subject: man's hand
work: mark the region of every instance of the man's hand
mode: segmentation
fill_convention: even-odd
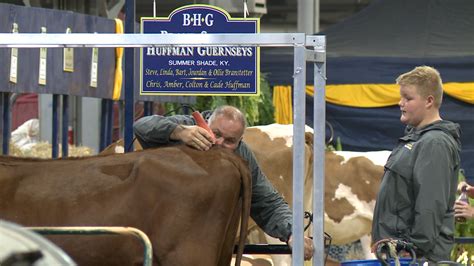
[[[313,244],[313,240],[305,236],[304,239],[304,260],[310,260],[313,256],[314,251]],[[292,243],[293,241],[292,236],[290,236],[288,242],[289,247],[292,249]]]
[[[188,126],[178,125],[175,129],[170,136],[170,139],[177,140],[181,141],[187,145],[196,149],[204,151],[208,150],[212,147],[213,143],[212,137],[208,131],[200,127],[196,126]]]

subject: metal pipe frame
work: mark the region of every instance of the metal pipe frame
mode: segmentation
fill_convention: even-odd
[[[149,116],[153,114],[153,102],[151,101],[145,101],[144,103],[143,101],[144,111],[144,116]]]
[[[60,102],[59,104],[60,99],[60,95],[56,94],[53,94],[52,105],[52,141],[51,146],[52,144],[52,153],[51,155],[53,159],[54,159],[58,158],[59,152],[58,146],[59,142],[58,138],[59,138],[59,108]]]
[[[274,254],[285,255],[292,254],[292,251],[287,244],[246,244],[244,248],[244,254]],[[234,254],[236,254],[238,249],[238,248],[237,244],[234,248]]]
[[[307,51],[304,46],[314,47],[314,61],[323,58],[317,65],[315,62],[315,69],[319,69],[315,74],[315,84],[320,87],[325,85],[324,76],[320,69],[325,69],[325,54],[326,42],[325,36],[307,36],[303,33],[269,33],[247,34],[100,34],[73,33],[69,34],[35,34],[19,33],[17,34],[0,34],[0,47],[13,48],[64,47],[127,47],[190,46],[249,46],[272,47],[294,47],[294,104],[293,169],[293,247],[292,251],[293,265],[298,266],[303,265],[303,249],[304,245],[303,228],[303,207],[304,143],[305,107],[306,63]],[[324,242],[324,233],[322,229],[324,215],[323,211],[324,206],[321,200],[324,194],[324,180],[324,149],[324,137],[320,136],[325,130],[317,132],[316,128],[324,128],[325,121],[319,112],[325,109],[325,102],[324,93],[319,93],[315,92],[315,112],[318,110],[314,120],[316,147],[314,151],[314,195],[313,210],[317,225],[313,231],[315,254],[312,265],[324,265]],[[126,80],[126,95],[132,94],[133,86]],[[127,112],[134,112],[126,106],[126,125],[129,118]]]
[[[40,47],[53,48],[97,47],[123,47],[127,48],[132,47],[186,46],[227,46],[225,45],[239,46],[293,47],[295,45],[305,45],[305,35],[301,33],[286,34],[276,33],[246,34],[121,34],[99,33],[95,34],[83,33],[61,34],[50,33],[46,34],[26,33],[19,33],[15,34],[7,33],[0,33],[0,47],[7,48],[36,48]]]
[[[2,121],[3,121],[1,129],[2,129],[2,154],[5,155],[9,154],[9,150],[10,134],[11,127],[10,102],[9,98],[11,93],[5,92],[2,93],[0,93],[0,97],[1,97],[0,101],[2,104],[1,108],[2,110],[0,112],[2,116]]]
[[[314,63],[314,78],[313,127],[314,131],[313,142],[313,151],[315,160],[313,162],[313,215],[313,236],[324,236],[324,214],[325,162],[325,127],[326,115],[325,92],[326,80],[325,69],[326,55],[324,42],[308,37],[308,42],[314,42],[314,51],[308,51],[306,59]],[[313,265],[324,265],[324,237],[318,238],[313,239],[316,248],[313,261]]]
[[[69,95],[62,95],[62,120],[61,125],[62,123],[61,135],[62,153],[62,157],[65,158],[69,156],[69,148],[68,150],[69,141]]]
[[[474,244],[474,237],[455,237],[454,239],[455,243],[460,244]]]
[[[293,77],[294,81],[293,100],[293,172],[293,231],[292,235],[293,241],[293,249],[297,251],[304,251],[304,223],[303,219],[304,215],[303,205],[304,177],[305,161],[304,163],[305,139],[305,99],[306,71],[305,48],[303,45],[298,45],[294,47],[294,70]],[[292,263],[294,266],[299,265],[304,265],[304,256],[303,252],[293,252]]]
[[[125,113],[124,126],[124,146],[125,152],[129,152],[133,151],[133,140],[134,136],[133,129],[133,123],[135,120],[135,97],[134,93],[135,79],[135,49],[131,48],[126,48],[124,52],[125,56],[124,66],[125,70],[124,77],[124,83],[125,87],[124,96]],[[125,19],[125,33],[130,35],[135,34],[135,21],[136,11],[135,0],[126,0],[125,7],[126,14]],[[131,64],[128,62],[132,62]]]
[[[114,117],[114,101],[111,99],[107,99],[107,116],[107,130],[105,134],[106,134],[106,147],[110,145],[112,142],[113,137],[113,133],[114,127],[113,129]]]
[[[100,130],[99,149],[100,151],[104,150],[107,146],[106,141],[106,134],[108,126],[107,120],[108,120],[107,110],[106,103],[107,99],[102,99],[101,102],[101,109],[100,126]]]
[[[135,237],[139,239],[142,243],[144,247],[144,259],[143,266],[152,266],[152,254],[153,254],[151,242],[147,236],[144,232],[136,228],[130,227],[92,227],[86,226],[88,227],[25,227],[28,229],[40,234],[45,235],[130,235]]]

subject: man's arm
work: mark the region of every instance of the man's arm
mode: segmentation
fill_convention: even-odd
[[[192,117],[183,115],[179,115],[167,117],[157,115],[153,115],[144,117],[138,120],[134,124],[134,131],[135,135],[140,143],[145,149],[147,148],[176,143],[179,141],[177,138],[170,137],[177,128],[179,132],[180,127],[177,125],[194,125],[195,123]]]
[[[278,238],[282,241],[287,243],[291,248],[293,247],[292,230],[292,213],[287,203],[283,198],[276,190],[261,170],[252,152],[244,142],[241,142],[237,150],[237,153],[247,160],[252,174],[252,193],[251,216],[260,227],[270,236]],[[312,239],[305,236],[304,239],[304,259],[309,260],[312,258],[314,251]]]
[[[242,157],[248,161],[252,176],[252,193],[251,216],[255,221],[266,233],[287,243],[291,234],[292,226],[292,213],[287,203],[275,189],[261,170],[253,154],[246,144],[242,142],[238,147],[237,151]]]
[[[190,116],[180,115],[165,117],[157,115],[144,117],[135,122],[134,127],[134,132],[136,136],[143,148],[147,148],[176,143],[180,142],[199,150],[207,150],[212,146],[213,142],[212,135],[204,129],[197,126],[195,120]]]

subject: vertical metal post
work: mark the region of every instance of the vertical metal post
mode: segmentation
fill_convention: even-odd
[[[64,158],[68,157],[68,150],[69,122],[69,96],[67,95],[63,95],[62,98],[62,139],[61,137],[62,145],[62,157]]]
[[[153,102],[151,101],[144,101],[144,116],[149,116],[153,114]]]
[[[0,136],[1,150],[1,154],[5,154],[4,151],[4,130],[4,117],[3,119],[4,111],[4,99],[3,92],[0,92]]]
[[[313,260],[313,265],[324,265],[324,260],[325,256],[324,251],[324,199],[325,177],[325,120],[326,115],[325,92],[326,81],[325,68],[325,63],[326,59],[325,52],[325,38],[323,42],[317,45],[324,47],[324,51],[318,50],[318,60],[314,64],[314,94],[313,99],[314,103],[313,110],[314,145],[313,168],[313,241],[315,249]],[[316,44],[315,49],[317,52]]]
[[[315,23],[316,17],[315,11],[317,11],[315,6],[320,4],[317,0],[297,0],[297,32],[303,32],[307,34],[312,34],[316,33],[319,27],[320,26]]]
[[[77,96],[70,96],[71,102],[70,101],[71,104],[69,108],[72,109],[71,116],[71,125],[73,129],[73,144],[80,146],[83,143],[81,131],[82,133],[83,127],[81,122],[82,112],[82,98]]]
[[[59,127],[59,116],[58,112],[59,100],[59,95],[55,94],[53,95],[52,106],[52,157],[53,159],[58,158],[59,148],[58,150],[59,143],[58,139],[59,133],[58,135]]]
[[[303,216],[303,199],[304,183],[303,176],[304,172],[305,132],[305,94],[306,72],[305,47],[301,45],[297,45],[294,49],[294,90],[293,94],[294,104],[293,119],[294,123],[293,128],[293,227],[292,236],[293,240],[292,261],[292,266],[301,266],[304,262],[304,239],[303,235],[304,231]]]
[[[106,141],[106,147],[110,145],[112,142],[113,129],[114,119],[114,114],[113,109],[114,101],[111,99],[107,99],[107,122]]]
[[[182,111],[184,115],[190,115],[191,113],[189,106],[186,104],[181,104],[182,108]],[[201,111],[203,111],[202,109]]]
[[[103,151],[106,146],[106,142],[107,122],[107,116],[106,99],[102,99],[101,102],[101,111],[100,124],[99,143],[99,151]]]
[[[132,150],[133,134],[134,110],[134,59],[135,57],[134,52],[134,48],[125,48],[125,91],[124,99],[125,103],[125,123],[124,142],[125,152],[128,152]],[[126,14],[125,33],[135,33],[135,0],[126,0]]]
[[[320,0],[315,0],[314,3],[313,20],[314,33],[318,33],[320,28]]]
[[[8,155],[9,153],[10,130],[10,104],[9,97],[10,93],[6,92],[3,92],[1,96],[1,101],[2,103],[1,108],[2,108],[1,112],[2,116],[2,154],[4,155]]]
[[[123,138],[124,134],[124,102],[120,100],[118,102],[118,117],[119,139]]]

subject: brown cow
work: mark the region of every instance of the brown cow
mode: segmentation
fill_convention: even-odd
[[[0,157],[0,218],[18,223],[25,226],[129,226],[138,228],[147,234],[152,242],[154,265],[230,265],[240,214],[242,225],[246,225],[249,216],[251,179],[246,163],[231,152],[218,147],[204,153],[184,146],[176,146],[116,155],[53,160],[41,159],[24,159],[9,157]],[[142,262],[142,251],[139,243],[126,238],[120,241],[117,236],[71,237],[60,236],[52,239],[61,247],[80,265],[135,265]],[[244,236],[239,246],[242,253]],[[242,226],[242,237],[247,227]]]

